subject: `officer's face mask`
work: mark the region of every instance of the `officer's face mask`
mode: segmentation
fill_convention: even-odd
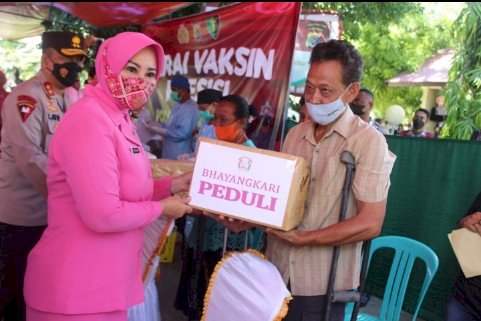
[[[53,69],[51,72],[54,77],[63,85],[67,87],[71,86],[75,83],[78,78],[78,74],[82,69],[77,63],[73,62],[68,62],[61,64],[55,63],[49,56],[49,58],[53,63]]]
[[[342,98],[346,91],[350,88],[350,84],[337,100],[327,104],[311,104],[306,99],[306,106],[309,114],[313,121],[321,125],[327,125],[331,123],[340,115],[345,111],[346,105],[342,102]]]

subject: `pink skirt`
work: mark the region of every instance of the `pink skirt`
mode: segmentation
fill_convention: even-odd
[[[27,305],[26,310],[26,315],[27,321],[127,321],[127,311],[117,311],[101,313],[89,314],[63,314],[44,312],[36,310],[32,308]]]

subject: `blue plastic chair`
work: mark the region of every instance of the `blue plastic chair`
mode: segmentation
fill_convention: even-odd
[[[408,283],[412,270],[414,262],[416,258],[423,260],[426,265],[426,273],[413,317],[412,321],[415,321],[426,293],[439,265],[439,261],[434,251],[424,244],[408,238],[397,236],[383,236],[372,240],[369,256],[369,263],[371,262],[372,256],[375,251],[381,248],[391,248],[395,250],[395,254],[389,275],[382,302],[381,311],[379,316],[375,316],[365,313],[360,312],[357,318],[358,321],[399,321],[405,294]],[[354,303],[349,303],[346,308],[346,312],[345,321],[350,321]]]

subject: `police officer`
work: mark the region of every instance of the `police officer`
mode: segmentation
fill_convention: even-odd
[[[9,304],[1,301],[0,311],[5,308],[5,320],[25,320],[25,309],[22,289],[27,257],[28,254],[38,241],[47,224],[47,206],[46,167],[49,144],[57,126],[72,101],[64,93],[65,88],[73,85],[83,67],[86,55],[83,37],[74,33],[54,31],[42,33],[42,54],[40,71],[32,78],[18,85],[6,99],[2,109],[3,126],[0,150],[0,243],[0,282],[3,296],[10,297]]]

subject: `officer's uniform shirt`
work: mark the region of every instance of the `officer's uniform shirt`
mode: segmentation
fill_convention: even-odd
[[[47,224],[47,213],[46,199],[47,195],[46,178],[46,167],[49,144],[57,126],[67,108],[71,103],[67,95],[57,96],[52,85],[48,83],[43,73],[39,71],[36,76],[18,85],[6,99],[2,109],[3,127],[1,133],[2,140],[0,146],[0,222],[22,226],[38,226]]]

